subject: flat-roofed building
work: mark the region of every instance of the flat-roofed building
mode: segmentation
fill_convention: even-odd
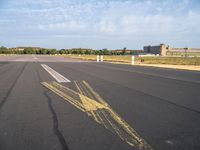
[[[169,49],[170,48],[169,45],[161,44],[160,45],[154,46],[149,46],[151,45],[147,46],[144,46],[144,52],[147,53],[158,55],[157,54],[164,56],[166,56],[167,52]]]
[[[186,48],[188,47],[182,48],[173,48],[168,45],[164,44],[159,44],[161,45],[153,46],[144,46],[144,49],[143,49],[145,53],[152,54],[156,54],[156,55],[158,54],[162,56],[167,56],[168,51],[170,53],[184,53],[182,52],[187,53],[185,52],[190,53],[200,53],[200,48]]]

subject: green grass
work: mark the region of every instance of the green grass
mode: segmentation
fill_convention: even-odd
[[[112,55],[114,56],[110,55],[106,55],[102,58],[104,58],[104,61],[116,62],[129,63],[131,62],[131,56],[124,56]],[[77,58],[87,60],[92,60],[96,61],[97,57],[96,55],[66,55],[72,58]]]
[[[136,57],[135,62],[137,64],[163,64],[180,65],[200,65],[200,57]],[[104,57],[104,61],[115,62],[117,62],[131,64],[131,56],[129,55],[125,56],[117,55],[105,55]],[[68,57],[82,59],[87,60],[91,60],[96,61],[96,55],[65,55]]]
[[[200,52],[185,52],[187,53],[183,52],[167,52],[167,56],[183,56],[183,57],[185,56],[189,56],[200,57]]]
[[[70,55],[65,55],[68,57],[80,59],[89,60],[96,60],[96,55],[80,55],[68,54]]]
[[[107,55],[109,56],[104,56],[104,61],[118,62],[125,63],[131,63],[131,56],[125,56],[127,55],[123,56],[114,55],[116,56],[111,56]]]
[[[187,58],[183,57],[137,57],[136,60],[137,63],[152,64],[164,64],[179,65],[200,65],[200,57],[185,57]],[[142,61],[143,59],[143,63]]]

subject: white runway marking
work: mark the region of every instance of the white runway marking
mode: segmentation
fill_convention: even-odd
[[[60,74],[51,68],[47,65],[45,64],[41,64],[42,67],[53,77],[56,81],[60,83],[63,82],[71,82],[71,81]]]

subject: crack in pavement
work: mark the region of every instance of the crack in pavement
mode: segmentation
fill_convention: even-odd
[[[54,133],[57,137],[61,145],[62,149],[63,150],[69,150],[68,146],[64,138],[64,137],[60,131],[59,128],[58,118],[56,113],[52,105],[52,101],[48,94],[49,91],[47,91],[45,90],[44,94],[47,99],[48,106],[52,116],[53,126],[53,131]],[[42,81],[41,76],[38,70],[37,71],[36,70],[37,74],[39,80],[39,83]]]
[[[59,129],[58,118],[56,113],[52,105],[52,101],[48,94],[48,91],[44,92],[44,95],[47,97],[49,109],[52,115],[53,123],[53,129],[54,133],[57,137],[61,145],[62,149],[63,150],[69,150],[68,146],[64,138],[64,137]]]

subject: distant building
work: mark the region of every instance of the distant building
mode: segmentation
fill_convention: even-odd
[[[14,48],[10,48],[10,50],[17,51],[23,51],[28,48],[35,50],[40,50],[42,48],[38,47],[18,47]]]
[[[161,44],[157,46],[149,46],[151,45],[147,46],[144,46],[144,52],[147,53],[154,54],[158,54],[164,56],[166,56],[167,52],[169,49],[169,45]]]
[[[151,45],[147,46],[144,46],[144,49],[143,49],[145,53],[154,54],[158,54],[162,56],[166,56],[167,54],[167,52],[190,52],[188,53],[196,52],[200,52],[200,48],[172,48],[168,45],[164,44],[161,44],[157,46],[149,46]]]

